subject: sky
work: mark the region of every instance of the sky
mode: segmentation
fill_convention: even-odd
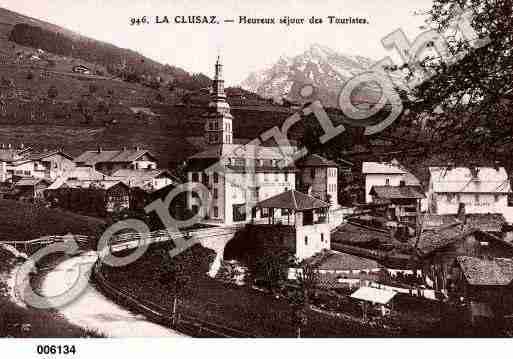
[[[384,49],[380,39],[399,28],[412,40],[423,31],[418,28],[423,22],[422,16],[415,16],[413,12],[429,9],[432,0],[281,0],[277,1],[265,0],[148,0],[42,0],[36,1],[0,0],[0,6],[26,15],[53,23],[92,38],[137,51],[157,61],[181,67],[191,72],[202,72],[212,76],[216,56],[220,52],[225,66],[225,79],[228,85],[236,85],[248,76],[250,72],[261,70],[273,64],[282,56],[296,56],[313,44],[320,44],[342,53],[369,57],[377,61],[387,56],[397,59],[394,51]],[[306,24],[286,26],[281,24],[267,25],[239,24],[239,15],[254,18],[274,17],[278,20],[284,16],[305,18]],[[183,15],[218,16],[221,24],[175,24],[174,17]],[[330,24],[326,21],[328,16],[366,18],[369,24]],[[130,26],[130,19],[145,16],[152,22],[148,25]],[[310,25],[307,21],[312,15],[326,20],[321,24]],[[170,18],[171,24],[155,24],[155,16]],[[235,23],[225,23],[223,19],[234,19]]]

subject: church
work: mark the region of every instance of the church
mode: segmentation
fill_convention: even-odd
[[[221,225],[228,225],[252,221],[264,220],[269,217],[269,211],[265,208],[259,208],[256,204],[269,198],[297,188],[333,205],[337,206],[337,165],[333,162],[324,160],[319,156],[315,156],[314,160],[309,160],[310,156],[302,159],[297,164],[292,160],[297,148],[293,146],[267,146],[250,142],[246,144],[234,143],[233,126],[234,118],[230,112],[230,108],[224,89],[223,66],[218,56],[215,66],[215,72],[208,110],[202,115],[205,123],[204,133],[206,146],[202,151],[188,158],[187,163],[188,183],[201,183],[208,189],[211,201],[209,206],[202,206],[200,196],[194,192],[187,192],[187,207],[195,213],[199,212],[206,222]]]

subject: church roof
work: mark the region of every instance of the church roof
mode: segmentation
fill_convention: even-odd
[[[193,155],[188,159],[209,159],[236,158],[259,159],[265,160],[266,159],[291,159],[297,148],[294,146],[262,146],[250,144],[217,144],[208,146],[205,150]]]
[[[289,209],[297,211],[303,211],[312,209],[325,208],[330,206],[330,204],[311,196],[295,190],[289,190],[259,202],[256,206],[262,208],[272,208]]]

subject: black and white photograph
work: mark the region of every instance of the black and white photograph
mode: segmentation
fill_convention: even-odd
[[[189,0],[0,0],[0,343],[30,343],[31,358],[73,357],[90,344],[116,339],[158,338],[169,343],[198,339],[281,339],[319,343],[321,338],[344,346],[344,340],[360,339],[360,349],[373,339],[422,339],[425,347],[435,348],[441,338],[455,342],[513,338],[513,1],[509,0],[280,0]],[[372,358],[380,357],[380,347],[374,345]],[[134,357],[127,340],[125,357]]]

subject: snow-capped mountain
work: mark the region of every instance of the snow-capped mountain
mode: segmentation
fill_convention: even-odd
[[[376,62],[366,57],[350,55],[339,53],[325,46],[314,44],[302,54],[294,57],[281,57],[276,64],[265,70],[252,73],[241,83],[241,87],[265,97],[278,99],[283,98],[293,101],[304,102],[299,92],[304,85],[312,84],[317,92],[316,97],[323,100],[324,104],[330,106],[336,106],[338,93],[346,81],[354,76],[367,70]]]

